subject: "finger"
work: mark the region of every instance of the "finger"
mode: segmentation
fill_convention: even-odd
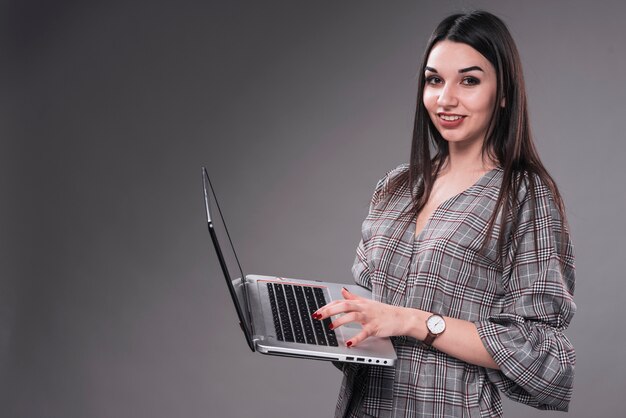
[[[351,312],[355,310],[356,306],[353,302],[344,300],[334,303],[329,304],[315,312],[312,316],[316,319],[322,319],[326,318],[343,313]]]
[[[325,312],[329,309],[333,309],[337,306],[336,305],[340,304],[344,302],[344,300],[334,300],[325,305],[321,307],[316,311],[312,313],[312,317],[315,319],[323,319],[321,318],[326,317],[329,315],[324,315],[324,311]]]
[[[359,318],[360,314],[356,312],[352,312],[347,314],[346,314],[338,318],[330,324],[330,329],[336,329],[339,327],[348,323],[355,322],[359,322]]]
[[[353,293],[349,291],[344,287],[342,287],[342,295],[345,299],[352,300],[362,300],[366,298],[364,298]]]
[[[369,337],[369,333],[364,328],[363,330],[346,342],[346,346],[349,347],[354,347],[356,346],[368,337]]]

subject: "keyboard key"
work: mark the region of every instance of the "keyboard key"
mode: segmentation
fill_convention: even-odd
[[[278,308],[279,315],[283,331],[285,341],[290,342],[294,342],[294,335],[292,330],[291,321],[288,311],[287,303],[286,299],[282,285],[274,284],[274,288],[276,296]]]
[[[276,335],[278,340],[284,341],[283,332],[282,334],[282,329],[278,312],[273,286],[268,285],[268,293],[270,298],[272,314],[275,327]]]
[[[305,343],[304,333],[303,330],[294,293],[293,285],[285,285],[284,287],[292,325],[296,342]]]
[[[312,314],[327,303],[322,288],[303,285],[297,285],[277,283],[268,283],[267,287],[277,339],[282,341],[332,346],[338,346],[335,332],[327,327],[332,321],[328,318],[322,321],[312,319]]]
[[[302,286],[295,286],[294,289],[295,294],[299,312],[304,332],[305,339],[308,344],[316,344],[313,330],[312,319],[307,304]]]

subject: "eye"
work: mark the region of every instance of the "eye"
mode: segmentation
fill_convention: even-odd
[[[472,77],[465,77],[462,81],[462,83],[463,85],[472,86],[480,84],[480,80],[478,78]]]
[[[426,77],[426,84],[434,85],[441,84],[443,81],[440,77],[435,75],[431,75],[431,76]]]

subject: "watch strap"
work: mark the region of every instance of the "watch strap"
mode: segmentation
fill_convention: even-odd
[[[423,341],[424,344],[428,346],[431,346],[437,336],[438,335],[433,334],[429,332],[427,336]]]

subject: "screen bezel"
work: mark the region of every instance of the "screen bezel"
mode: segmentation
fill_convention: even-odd
[[[252,323],[249,315],[249,311],[245,277],[235,250],[220,208],[206,168],[202,167],[203,179],[203,185],[207,222],[210,235],[223,273],[232,299],[240,321],[240,325],[251,350],[255,352],[255,348],[252,338]],[[209,192],[212,196],[217,210],[217,214],[212,214],[219,216],[224,227],[229,242],[225,245],[230,245],[239,270],[241,273],[241,285],[236,289],[230,274],[219,240],[215,231],[209,204],[210,197]],[[246,306],[241,306],[239,292],[241,292],[241,299]]]

